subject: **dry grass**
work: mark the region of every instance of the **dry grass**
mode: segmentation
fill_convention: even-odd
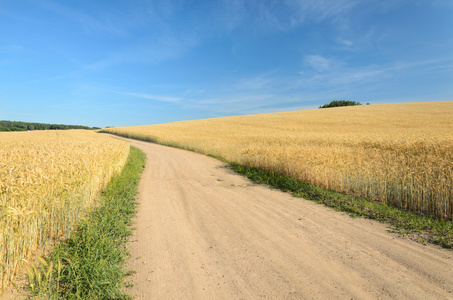
[[[44,249],[60,239],[68,237],[79,219],[92,203],[98,191],[107,184],[112,175],[120,171],[127,160],[130,146],[126,143],[100,136],[94,132],[81,130],[69,131],[0,132],[0,291],[4,289],[20,268],[38,249]]]
[[[160,143],[191,149],[203,153],[222,157],[228,160],[285,174],[319,186],[421,213],[451,220],[453,213],[452,187],[453,183],[453,102],[434,102],[376,105],[333,108],[269,114],[209,119],[148,126],[111,128],[107,131],[138,138],[150,137]]]

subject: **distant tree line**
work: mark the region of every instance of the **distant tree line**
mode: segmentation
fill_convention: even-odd
[[[97,127],[92,127],[77,125],[50,124],[38,123],[34,123],[15,121],[8,121],[2,120],[4,121],[0,121],[0,131],[16,131],[39,130],[56,130],[79,129],[83,129],[90,130],[101,129]]]
[[[359,102],[346,100],[335,100],[333,101],[332,101],[328,104],[322,105],[324,106],[319,106],[319,108],[339,107],[344,106],[352,106],[363,105]],[[367,105],[369,104],[368,102]]]

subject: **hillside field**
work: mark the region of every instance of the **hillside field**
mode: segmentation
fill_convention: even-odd
[[[143,126],[107,128],[107,132],[184,148],[219,157],[249,166],[254,166],[299,179],[308,183],[423,214],[451,220],[453,213],[453,101],[445,101],[344,107],[255,115],[228,117]]]

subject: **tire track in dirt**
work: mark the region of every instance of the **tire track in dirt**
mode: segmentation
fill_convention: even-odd
[[[264,186],[256,185],[227,169],[224,163],[196,153],[130,139],[131,144],[143,150],[147,156],[147,164],[140,183],[139,194],[140,207],[135,222],[136,230],[129,246],[132,254],[128,267],[137,272],[131,279],[135,285],[127,291],[139,299],[333,299],[453,299],[453,252],[415,243],[387,232],[387,226],[370,220],[352,218],[328,208]]]

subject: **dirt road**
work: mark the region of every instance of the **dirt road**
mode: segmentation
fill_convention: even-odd
[[[415,243],[387,232],[386,225],[363,219],[353,219],[344,214],[306,200],[295,198],[285,193],[254,184],[228,170],[223,163],[200,154],[138,141],[130,142],[147,153],[147,163],[140,185],[140,208],[135,222],[136,230],[130,245],[132,256],[128,267],[138,272],[131,279],[136,285],[128,291],[139,299],[398,299],[453,299],[453,252]]]

